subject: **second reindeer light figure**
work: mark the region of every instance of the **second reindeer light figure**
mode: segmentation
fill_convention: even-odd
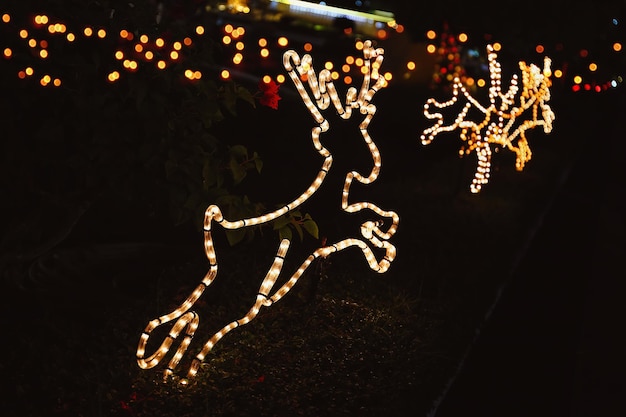
[[[522,75],[522,83],[520,91],[518,76],[514,75],[508,90],[503,94],[501,67],[497,59],[497,54],[492,45],[488,45],[487,49],[490,75],[489,104],[484,106],[470,94],[458,77],[453,80],[453,97],[445,102],[439,102],[433,98],[428,99],[424,107],[424,113],[427,118],[436,121],[433,126],[424,130],[421,136],[421,142],[425,145],[430,144],[439,133],[460,130],[460,138],[465,142],[459,154],[464,155],[476,151],[478,163],[474,178],[470,186],[471,192],[476,193],[489,181],[492,151],[491,145],[506,147],[516,154],[516,169],[520,171],[531,158],[531,152],[525,132],[537,126],[542,126],[545,133],[551,132],[554,114],[548,103],[550,96],[551,60],[545,57],[543,70],[533,64],[529,65],[520,60],[519,65]],[[463,107],[448,126],[444,124],[443,109],[453,106],[459,99],[464,101]],[[478,110],[480,119],[476,121],[469,120],[469,113],[471,109]],[[523,119],[525,115],[531,117]]]
[[[294,83],[301,98],[317,124],[311,131],[311,138],[316,151],[323,157],[323,162],[316,177],[306,190],[295,199],[278,210],[256,217],[234,220],[225,219],[219,207],[213,204],[206,209],[204,223],[204,249],[209,262],[209,270],[201,282],[182,304],[173,311],[149,322],[141,335],[136,355],[139,366],[145,369],[156,367],[168,353],[175,340],[182,334],[182,340],[163,373],[165,379],[172,375],[191,342],[199,323],[199,316],[191,309],[218,274],[218,262],[212,236],[212,227],[216,224],[226,229],[231,230],[267,223],[301,206],[319,189],[332,165],[332,155],[322,144],[319,136],[329,130],[329,123],[321,113],[332,104],[343,119],[349,119],[355,111],[365,116],[358,128],[371,154],[373,166],[369,174],[363,175],[356,171],[346,173],[341,199],[341,209],[351,214],[366,209],[374,213],[378,218],[361,223],[358,237],[347,237],[332,244],[320,247],[307,256],[297,270],[278,289],[274,287],[282,271],[283,263],[291,243],[289,239],[284,239],[280,242],[273,262],[262,281],[255,300],[247,314],[237,320],[230,322],[209,338],[192,362],[183,383],[196,374],[205,358],[222,337],[237,327],[248,323],[256,317],[262,307],[267,307],[279,300],[291,289],[314,260],[351,247],[356,247],[361,250],[370,268],[379,273],[385,273],[396,256],[396,247],[389,241],[398,228],[399,216],[393,211],[386,211],[369,202],[349,202],[351,184],[355,180],[363,184],[370,184],[377,179],[381,166],[381,158],[377,147],[369,135],[368,126],[377,109],[371,102],[375,93],[386,85],[386,80],[379,73],[384,51],[373,48],[370,41],[366,41],[363,48],[364,62],[363,81],[359,90],[353,87],[348,88],[344,104],[339,97],[328,70],[322,70],[317,75],[312,66],[312,58],[308,54],[301,57],[292,50],[285,52],[282,63]],[[171,322],[175,322],[165,339],[153,354],[146,356],[146,348],[152,332],[158,327]],[[303,82],[304,78],[307,82],[310,94]]]

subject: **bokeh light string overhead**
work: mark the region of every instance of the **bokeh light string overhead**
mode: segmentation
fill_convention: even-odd
[[[320,135],[329,131],[330,123],[321,113],[332,104],[341,118],[348,119],[356,112],[364,116],[358,127],[372,158],[372,170],[365,176],[356,171],[346,173],[341,198],[341,209],[349,214],[367,210],[375,215],[375,219],[363,222],[354,237],[347,237],[332,244],[324,244],[309,254],[297,269],[278,289],[274,288],[283,269],[284,261],[291,243],[290,239],[283,239],[280,243],[273,261],[261,283],[255,300],[248,312],[240,319],[230,322],[212,335],[192,361],[186,376],[179,381],[184,384],[196,375],[202,363],[217,343],[228,333],[238,327],[248,323],[257,316],[261,308],[270,306],[287,294],[307,269],[315,260],[352,247],[358,248],[362,252],[369,267],[380,274],[386,272],[396,257],[396,248],[390,241],[397,229],[400,217],[393,211],[384,210],[370,202],[349,202],[350,188],[354,180],[362,184],[370,184],[377,180],[381,167],[381,154],[368,132],[368,126],[376,111],[376,107],[371,101],[375,93],[386,86],[388,81],[378,72],[383,60],[384,51],[380,48],[374,49],[370,41],[366,41],[362,47],[365,71],[360,89],[349,87],[343,104],[337,92],[328,69],[323,69],[318,73],[314,70],[311,56],[307,54],[301,57],[293,50],[286,51],[283,57],[283,64],[304,103],[316,122],[311,131],[311,138],[315,149],[324,159],[315,179],[306,190],[295,199],[281,208],[261,216],[231,221],[224,218],[221,209],[215,205],[211,205],[205,210],[204,229],[204,249],[210,265],[206,275],[190,295],[173,311],[149,322],[141,335],[136,354],[139,366],[144,369],[154,368],[165,358],[176,339],[184,333],[182,340],[164,371],[164,380],[174,375],[174,371],[187,350],[198,327],[200,317],[191,309],[218,275],[218,261],[212,233],[214,222],[228,231],[265,224],[296,209],[312,197],[322,184],[330,169],[333,161],[332,154],[323,146]],[[149,339],[155,329],[170,322],[175,322],[165,339],[153,354],[147,355],[146,351]]]
[[[429,145],[439,133],[458,131],[463,144],[459,152],[462,157],[476,151],[477,159],[477,167],[470,188],[472,193],[479,193],[483,185],[487,184],[490,178],[492,151],[491,146],[506,148],[515,153],[516,157],[515,167],[519,171],[523,170],[526,164],[531,159],[532,153],[526,135],[528,130],[541,126],[546,134],[551,132],[555,115],[548,103],[550,96],[551,77],[550,58],[544,57],[543,70],[534,64],[527,65],[523,60],[518,63],[522,74],[520,90],[518,74],[513,75],[508,91],[503,92],[501,66],[497,59],[497,54],[492,45],[487,46],[490,79],[489,95],[489,104],[484,106],[472,96],[458,77],[453,80],[452,91],[453,98],[442,103],[431,97],[426,101],[423,111],[427,119],[436,121],[434,125],[424,130],[421,135],[422,145]],[[453,118],[452,122],[448,124],[444,121],[444,109],[452,107],[460,101],[462,108]],[[471,110],[478,114],[479,120],[475,121],[469,119]]]

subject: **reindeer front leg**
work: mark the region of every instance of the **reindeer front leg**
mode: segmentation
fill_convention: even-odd
[[[205,343],[202,349],[193,360],[186,378],[191,378],[195,376],[200,366],[204,359],[221,339],[232,330],[248,323],[256,317],[263,306],[269,306],[274,302],[270,298],[270,293],[276,281],[282,270],[284,260],[291,242],[287,239],[283,239],[280,244],[273,262],[264,279],[260,287],[255,301],[247,314],[237,320],[232,321],[217,332]],[[183,379],[182,383],[188,382]]]

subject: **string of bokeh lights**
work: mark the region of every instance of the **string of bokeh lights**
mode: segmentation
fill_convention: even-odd
[[[24,21],[18,22],[8,13],[2,13],[0,25],[21,42],[1,45],[3,59],[20,61],[15,74],[19,79],[36,79],[43,86],[61,86],[64,82],[62,73],[55,73],[54,67],[46,64],[57,54],[65,52],[53,50],[53,44],[61,39],[71,45],[87,39],[104,42],[115,38],[116,42],[111,54],[111,61],[102,67],[108,69],[102,76],[110,83],[115,83],[126,73],[137,72],[142,65],[161,70],[172,68],[174,63],[184,63],[188,52],[207,32],[204,26],[198,25],[190,29],[190,33],[176,40],[166,40],[164,35],[158,36],[139,33],[130,29],[122,29],[114,33],[106,27],[90,25],[71,25],[63,20],[43,14],[33,16]],[[610,65],[597,58],[601,54],[618,58],[623,52],[623,42],[617,38],[606,42],[602,51],[579,48],[575,56],[557,56],[565,47],[561,42],[554,45],[538,44],[533,48],[537,54],[550,53],[553,58],[553,76],[556,81],[576,92],[602,92],[621,86],[626,76],[624,68],[612,69],[613,73],[607,76],[604,71]],[[232,73],[243,67],[246,61],[257,60],[270,60],[273,53],[281,54],[291,43],[285,35],[277,35],[275,40],[264,36],[248,40],[245,27],[226,23],[220,26],[222,35],[221,42],[230,55],[220,71],[221,80],[232,79]],[[362,75],[364,70],[362,58],[349,55],[341,62],[325,61],[324,66],[329,70],[334,81],[342,80],[345,85],[350,85],[354,77]],[[427,54],[440,54],[444,52],[435,42],[440,34],[433,30],[428,30],[425,34]],[[460,80],[469,88],[484,88],[487,84],[486,78],[463,75]],[[202,69],[189,67],[182,69],[181,76],[191,81],[199,80],[203,76]],[[401,67],[406,74],[422,69],[416,61],[408,59]],[[285,81],[284,75],[266,73],[259,76],[266,82],[275,79],[279,84]],[[469,37],[465,32],[454,36],[459,45],[468,45]],[[310,53],[313,48],[312,42],[305,42],[302,46],[305,52]],[[382,74],[388,82],[400,75],[387,72]],[[442,74],[451,82],[455,74]],[[490,42],[497,51],[500,46],[498,42]],[[95,49],[110,46],[94,44]],[[6,44],[12,36],[3,36]],[[362,42],[357,39],[357,50]],[[578,65],[570,65],[575,60]],[[258,65],[253,71],[259,71]]]
[[[204,36],[205,30],[201,25],[196,26],[193,33],[178,40],[168,41],[162,36],[150,36],[146,34],[139,34],[129,29],[122,29],[113,34],[105,27],[97,27],[90,25],[72,26],[61,19],[57,19],[44,14],[35,15],[27,21],[19,23],[8,13],[3,13],[2,24],[15,32],[19,42],[13,42],[13,46],[3,46],[3,57],[7,60],[17,59],[22,66],[16,72],[16,77],[22,80],[36,78],[42,86],[51,86],[60,87],[63,83],[62,73],[46,64],[58,53],[64,53],[52,49],[53,44],[62,40],[66,46],[77,45],[80,41],[89,40],[104,42],[115,40],[116,46],[111,52],[111,62],[104,67],[113,67],[103,75],[108,82],[113,83],[119,80],[124,72],[132,73],[138,71],[141,66],[151,66],[159,70],[165,70],[174,63],[182,61],[187,49],[191,48],[198,37]],[[203,74],[198,68],[185,68],[182,75],[189,80],[199,80]],[[98,45],[94,43],[93,48],[106,47],[111,44]],[[4,41],[9,41],[10,37],[6,36]]]
[[[541,43],[534,45],[533,50],[539,56],[547,53],[551,53],[553,64],[553,78],[574,92],[583,92],[588,91],[598,93],[616,88],[623,85],[626,68],[622,65],[612,65],[608,62],[603,62],[597,57],[601,55],[608,56],[615,61],[623,60],[623,41],[616,37],[591,50],[585,47],[577,48],[569,48],[576,50],[576,55],[569,55],[565,53],[566,46],[561,41],[552,45]],[[426,49],[430,55],[450,53],[441,45],[434,43],[441,34],[433,30],[429,30],[424,34],[427,42]],[[484,78],[477,78],[467,75],[463,75],[460,80],[468,87],[485,87],[489,81]],[[462,32],[454,35],[454,40],[461,46],[469,44],[470,39],[468,34]],[[445,68],[441,75],[447,82],[451,83],[455,76],[454,71]],[[502,45],[498,42],[492,42],[493,49],[498,52]],[[613,19],[612,24],[616,26],[620,24],[617,19]],[[611,75],[601,74],[603,68]],[[415,63],[410,63],[409,69],[415,68]],[[573,65],[574,60],[578,65]],[[491,38],[486,35],[486,39]]]

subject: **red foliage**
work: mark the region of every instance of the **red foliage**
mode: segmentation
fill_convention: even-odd
[[[260,81],[258,87],[262,95],[259,99],[260,104],[269,107],[273,109],[278,109],[278,102],[281,98],[278,93],[279,87],[281,87],[272,80],[268,82]]]

